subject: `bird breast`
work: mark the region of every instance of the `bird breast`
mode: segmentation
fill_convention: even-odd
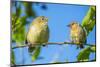
[[[29,31],[27,37],[28,42],[32,44],[37,43],[41,43],[49,41],[48,40],[48,36],[49,36],[47,27],[41,27],[43,28],[39,27],[32,26]]]

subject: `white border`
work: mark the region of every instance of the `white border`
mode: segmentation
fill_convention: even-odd
[[[9,65],[10,61],[10,1],[8,0],[0,0],[0,67],[2,67],[11,66]]]

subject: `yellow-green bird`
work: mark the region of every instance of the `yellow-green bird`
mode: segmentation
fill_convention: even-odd
[[[84,46],[85,43],[86,45],[86,32],[84,28],[78,23],[77,22],[73,22],[68,25],[66,26],[70,27],[70,31],[71,41],[74,43],[78,43],[79,44],[78,47],[83,48]]]
[[[49,39],[49,33],[48,22],[48,18],[44,16],[40,16],[36,18],[35,18],[30,26],[30,27],[27,34],[26,39],[26,44],[29,44],[29,52],[33,52],[37,45],[38,46],[41,44],[35,44],[38,43],[47,43]]]

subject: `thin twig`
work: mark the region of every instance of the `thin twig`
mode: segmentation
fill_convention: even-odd
[[[76,43],[68,42],[49,42],[47,43],[36,43],[34,44],[38,44],[47,45],[45,44],[54,45],[56,44],[61,45],[66,44],[66,45],[70,44],[74,45],[78,44],[76,45],[80,45],[80,43]],[[12,49],[21,48],[29,46],[30,45],[22,45],[20,46],[16,46],[12,47]],[[85,44],[83,45],[90,46],[96,46],[93,44]],[[36,45],[38,46],[40,45]]]

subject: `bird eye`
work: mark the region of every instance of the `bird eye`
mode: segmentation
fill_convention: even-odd
[[[70,24],[72,25],[76,24],[74,23]]]
[[[41,20],[45,20],[45,17],[43,16],[42,15]]]
[[[43,16],[41,20],[44,20],[44,18]]]

